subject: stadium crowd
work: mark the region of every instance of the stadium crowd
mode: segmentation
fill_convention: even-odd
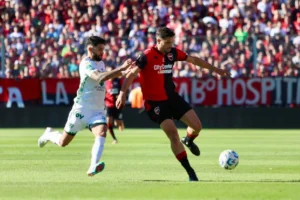
[[[12,0],[8,1],[0,1],[0,38],[4,35],[5,53],[5,68],[4,73],[0,77],[13,78],[19,78],[38,77],[42,78],[51,77],[66,78],[79,76],[78,72],[79,62],[85,53],[84,42],[86,37],[96,35],[104,37],[108,41],[104,58],[106,65],[117,68],[127,57],[136,58],[139,53],[155,43],[155,32],[157,27],[165,25],[174,30],[176,34],[175,45],[191,55],[199,56],[218,67],[229,69],[234,77],[300,76],[300,16],[299,1],[279,0],[177,0],[170,1],[164,0],[72,0],[68,1],[60,0]],[[191,66],[186,63],[177,63],[174,68],[174,77],[204,77],[215,76],[215,74],[195,66]]]

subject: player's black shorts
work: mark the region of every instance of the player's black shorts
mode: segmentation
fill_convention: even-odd
[[[179,120],[185,113],[191,109],[193,109],[191,107],[179,94],[175,93],[172,97],[167,100],[161,101],[152,101],[146,100],[145,103],[145,109],[147,113],[151,120],[159,124],[165,120],[168,119],[172,119]]]
[[[123,120],[123,116],[122,111],[121,109],[117,109],[116,107],[107,107],[107,115],[108,117],[112,117],[117,120]]]

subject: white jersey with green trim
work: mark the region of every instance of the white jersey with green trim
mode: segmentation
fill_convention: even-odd
[[[81,62],[79,68],[80,79],[80,83],[79,87],[77,91],[77,96],[75,97],[74,102],[73,108],[82,108],[92,110],[104,110],[105,108],[105,82],[100,83],[90,78],[91,75],[93,71],[105,72],[105,66],[103,61],[95,61],[89,58],[90,57],[85,57]]]

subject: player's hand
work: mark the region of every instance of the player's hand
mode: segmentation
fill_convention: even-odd
[[[119,109],[123,108],[125,104],[126,100],[126,95],[122,93],[120,93],[117,98],[116,103],[116,108]]]
[[[125,66],[121,69],[124,70],[122,72],[122,76],[125,76],[130,73],[132,68],[136,67],[136,62],[133,62],[129,61],[131,59],[126,60],[129,62],[126,63],[126,61],[123,65]],[[129,63],[129,67],[128,65]]]
[[[123,64],[121,67],[124,71],[125,70],[130,67],[131,67],[132,64],[136,62],[131,61],[133,60],[131,59],[127,59]]]
[[[218,74],[224,77],[231,77],[231,73],[228,71],[223,69],[217,68],[216,67],[214,71]]]

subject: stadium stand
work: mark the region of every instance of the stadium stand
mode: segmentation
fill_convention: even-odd
[[[190,54],[199,56],[218,67],[225,68],[231,71],[233,77],[300,76],[300,16],[299,1],[280,0],[276,1],[266,0],[175,0],[171,1],[155,0],[128,0],[124,1],[116,0],[72,0],[68,1],[58,0],[12,0],[0,2],[0,38],[4,35],[5,55],[0,57],[5,60],[5,71],[2,77],[10,78],[51,77],[63,78],[78,77],[78,65],[85,52],[84,47],[85,38],[92,35],[102,36],[108,43],[105,53],[104,60],[108,66],[117,67],[128,57],[135,58],[145,48],[153,45],[155,41],[155,31],[157,27],[165,25],[175,30],[176,36],[176,46]],[[174,77],[208,77],[215,76],[215,74],[195,66],[190,66],[186,63],[179,63],[174,68]]]

